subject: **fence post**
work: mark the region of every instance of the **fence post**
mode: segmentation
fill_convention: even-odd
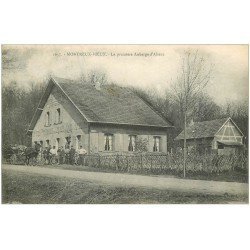
[[[101,157],[99,153],[98,155],[98,165],[100,169],[101,167]]]
[[[120,169],[119,168],[119,155],[117,153],[116,158],[116,170]]]
[[[141,153],[140,159],[141,171],[143,168],[143,157]]]
[[[128,156],[126,156],[127,168],[128,173],[129,171],[128,160]]]
[[[90,156],[91,155],[87,154],[84,159],[84,165],[90,167]],[[65,160],[66,162],[66,157]]]
[[[151,158],[150,156],[151,160],[150,170],[152,171],[152,163],[153,159],[151,154]]]
[[[166,157],[166,168],[170,167],[168,166],[169,160],[168,155],[167,154]]]

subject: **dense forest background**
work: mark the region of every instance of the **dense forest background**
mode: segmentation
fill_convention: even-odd
[[[30,88],[28,89],[21,88],[17,82],[11,82],[10,84],[2,86],[2,141],[3,145],[8,145],[6,144],[30,145],[31,139],[26,133],[30,122],[36,109],[40,99],[46,86],[46,82],[34,83],[30,83]],[[227,117],[231,117],[236,123],[245,135],[244,141],[247,145],[248,137],[248,101],[237,102],[227,101],[225,105],[220,105],[214,102],[210,96],[204,92],[199,94],[196,100],[194,109],[189,117],[195,121],[203,121]],[[160,94],[155,91],[136,88],[132,88],[142,99],[148,103],[159,113],[163,116],[175,126],[170,135],[170,143],[178,134],[183,128],[183,121],[179,107],[174,98],[170,90],[166,90],[164,94]],[[91,74],[91,77],[83,76],[79,79],[75,79],[80,81],[84,84],[92,84],[96,81],[98,81],[102,84],[116,84],[118,83],[108,82],[106,75]]]

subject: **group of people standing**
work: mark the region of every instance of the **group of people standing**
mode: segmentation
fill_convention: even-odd
[[[52,146],[44,147],[46,148],[40,150],[41,155],[48,165],[53,163],[60,164],[82,165],[86,164],[85,163],[85,157],[87,153],[87,151],[81,146],[80,145],[79,149],[75,149],[74,146],[69,147],[71,146],[66,145],[65,147],[61,146],[57,150],[55,146],[51,147]]]

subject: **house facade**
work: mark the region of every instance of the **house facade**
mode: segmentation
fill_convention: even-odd
[[[89,153],[126,152],[133,152],[139,150],[144,147],[143,151],[154,152],[167,152],[167,134],[172,125],[162,117],[132,91],[130,89],[111,85],[103,86],[94,86],[90,84],[84,84],[65,79],[57,78],[51,78],[42,97],[29,127],[29,132],[32,136],[32,143],[39,142],[43,147],[54,146],[57,148],[63,146],[63,147],[72,146],[77,149],[82,145]]]
[[[225,154],[223,155],[235,154],[243,148],[243,139],[244,135],[233,120],[229,117],[230,118],[226,118],[208,121],[200,122],[196,122],[191,125],[187,127],[186,133],[187,145],[188,150],[191,150],[195,148],[201,153],[215,151],[220,155]],[[175,140],[180,142],[179,143],[183,145],[184,135],[184,131],[182,131],[176,138]]]

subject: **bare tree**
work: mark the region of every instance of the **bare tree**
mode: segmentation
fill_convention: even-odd
[[[222,109],[219,105],[215,103],[211,97],[206,93],[203,92],[198,95],[198,96],[193,109],[192,117],[197,121],[203,121],[217,119],[222,117]]]
[[[184,134],[184,140],[183,151],[184,155],[183,160],[183,175],[185,179],[186,173],[186,160],[187,154],[186,135],[187,119],[191,116],[193,107],[198,96],[202,91],[205,87],[209,81],[211,76],[211,70],[212,68],[210,63],[209,65],[207,59],[197,50],[195,51],[189,50],[183,52],[181,59],[181,66],[176,78],[172,85],[173,93],[176,100],[179,106],[182,116],[183,120]]]
[[[8,49],[3,46],[2,49],[2,69],[3,69],[2,73],[7,74],[10,72],[7,70],[17,70],[15,71],[23,70],[25,67],[25,60],[22,59],[23,55],[16,49]],[[26,54],[25,56],[27,56]],[[6,71],[8,72],[5,72]]]

